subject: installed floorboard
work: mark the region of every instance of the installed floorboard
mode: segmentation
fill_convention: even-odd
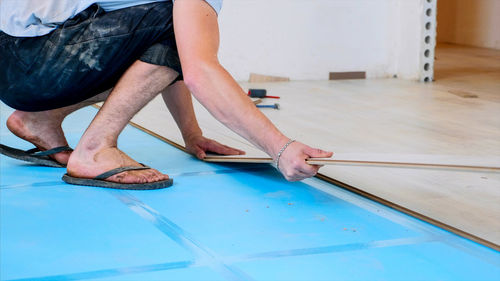
[[[499,51],[445,45],[437,50],[436,76],[437,82],[429,84],[393,79],[286,82],[272,83],[241,83],[244,88],[266,88],[269,95],[282,96],[280,100],[281,110],[261,109],[282,131],[291,137],[312,145],[334,151],[336,159],[433,163],[444,163],[462,165],[500,166],[500,84]],[[374,195],[495,244],[500,245],[500,174],[493,172],[344,166],[324,166],[320,173],[348,184]],[[160,98],[156,99],[134,118],[134,122],[172,141],[182,144],[182,139]],[[269,157],[219,123],[197,102],[195,106],[199,121],[206,135],[225,143],[247,151],[247,157]],[[264,104],[277,102],[273,100],[264,100]]]

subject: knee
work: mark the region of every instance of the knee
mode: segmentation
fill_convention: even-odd
[[[174,81],[179,75],[179,73],[173,69],[165,66],[152,64],[138,60],[131,67],[128,72],[132,75],[136,76],[135,79],[142,81],[146,81],[166,83],[167,85]]]

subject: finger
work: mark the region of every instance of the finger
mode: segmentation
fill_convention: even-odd
[[[299,181],[310,177],[310,175],[305,174],[301,172],[298,172],[287,180],[292,181]]]
[[[299,175],[298,172],[294,172],[296,173],[282,173],[286,180],[291,181],[296,181],[300,180],[302,176]]]
[[[313,177],[316,175],[317,175],[318,171],[319,171],[319,167],[313,166],[312,165],[312,169],[309,169],[305,171],[303,169],[301,172],[304,177],[304,178],[308,178]]]
[[[195,149],[195,155],[198,159],[203,160],[206,156],[206,154],[204,150],[197,146]]]
[[[241,153],[246,153],[243,151],[238,149],[222,144],[217,141],[210,139],[208,140],[214,144],[218,145],[227,149],[237,151]]]
[[[320,149],[308,147],[307,146],[304,150],[304,153],[313,158],[328,158],[332,156],[333,154],[333,152],[325,151]]]
[[[301,180],[307,178],[315,176],[317,173],[319,168],[317,167],[309,166],[311,167],[301,167],[296,169],[296,170],[289,174],[289,177],[297,180]]]
[[[222,145],[228,149],[230,149],[237,152],[238,153],[234,155],[242,155],[246,154],[246,152],[242,150],[235,148],[225,145]]]
[[[241,150],[225,145],[219,143],[215,141],[213,141],[217,144],[223,147],[228,151],[232,151],[230,152],[235,155],[241,154],[239,155],[244,154],[245,154],[245,152]]]
[[[217,142],[212,140],[207,145],[207,149],[212,152],[225,155],[241,155],[243,151],[233,148],[223,145]]]
[[[319,170],[319,166],[317,165],[310,165],[305,162],[305,161],[295,168],[297,169],[297,170],[304,174],[308,175],[308,177],[314,176],[318,171]]]
[[[296,178],[297,178],[301,180],[305,178],[308,178],[314,175],[316,173],[312,174],[307,172],[299,171],[298,172],[296,176]]]
[[[285,177],[288,181],[299,181],[312,176],[314,175],[307,172],[304,172],[299,169],[292,169],[294,170],[289,170],[282,172]]]

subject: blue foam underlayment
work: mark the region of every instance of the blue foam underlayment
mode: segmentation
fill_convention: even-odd
[[[227,165],[204,163],[129,125],[120,137],[119,147],[134,158],[172,176],[175,184],[169,189],[151,191],[124,191],[67,185],[60,179],[65,169],[34,166],[0,155],[0,280],[297,280],[500,280],[500,253],[317,179],[310,179],[296,183],[286,182],[272,167],[265,165]],[[87,107],[69,116],[63,125],[70,144],[73,148],[97,110]],[[13,110],[1,105],[0,143],[27,149],[31,146],[16,138],[5,128],[5,120]]]

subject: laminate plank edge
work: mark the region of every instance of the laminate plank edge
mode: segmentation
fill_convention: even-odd
[[[310,158],[306,160],[306,163],[314,165],[327,165],[360,166],[388,167],[399,168],[414,168],[437,169],[460,170],[484,171],[493,172],[500,172],[500,167],[482,166],[447,164],[420,163],[404,162],[371,161],[351,160],[342,160],[323,158]],[[229,156],[207,156],[203,161],[210,162],[258,163],[274,163],[274,161],[270,158],[235,157]]]

